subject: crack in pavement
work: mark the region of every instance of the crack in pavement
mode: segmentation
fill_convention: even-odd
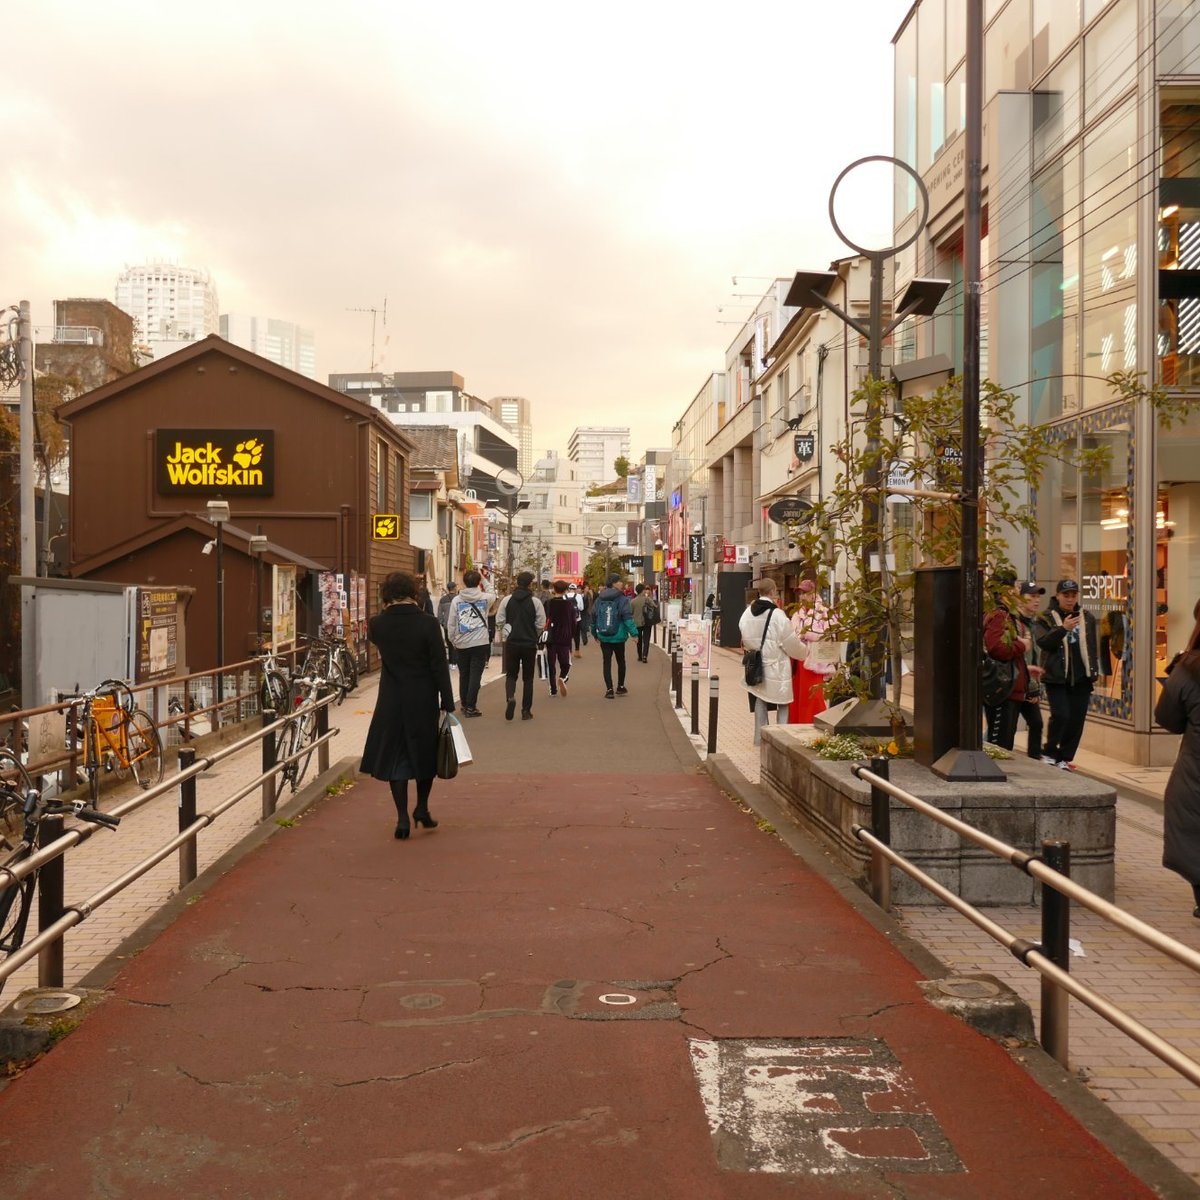
[[[340,1082],[336,1082],[332,1085],[337,1088],[352,1087],[373,1083],[386,1083],[401,1082],[460,1066],[470,1066],[482,1061],[482,1055],[468,1060],[452,1060],[448,1062],[435,1065],[402,1075],[390,1075],[369,1077],[363,1079]]]
[[[568,1118],[541,1126],[518,1130],[505,1141],[490,1143],[468,1143],[469,1148],[484,1153],[504,1153],[530,1140],[550,1134],[594,1123],[597,1119],[609,1115],[611,1111],[607,1106],[590,1109],[584,1109],[580,1117]]]

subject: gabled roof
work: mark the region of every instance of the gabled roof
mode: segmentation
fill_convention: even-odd
[[[411,448],[412,439],[378,411],[358,400],[233,344],[215,334],[211,335],[148,365],[70,400],[58,408],[57,417],[68,422],[82,412],[109,401],[122,393],[213,355],[219,356],[270,376],[338,407],[362,420],[368,420],[380,430],[385,429]]]
[[[196,532],[207,541],[213,536],[214,526],[208,521],[194,514],[184,514],[179,517],[161,524],[83,561],[72,565],[72,577],[81,577],[108,564],[173,536],[180,531]],[[285,547],[269,542],[262,561],[272,565],[298,565],[310,571],[323,571],[331,569]],[[250,556],[249,540],[250,532],[225,522],[222,532],[222,545]]]
[[[449,470],[457,465],[457,431],[449,426],[437,425],[409,425],[402,422],[395,425],[415,445],[410,457],[410,466],[417,470]]]

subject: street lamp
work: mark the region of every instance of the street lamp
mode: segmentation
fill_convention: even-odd
[[[263,650],[263,608],[262,604],[263,570],[262,556],[268,546],[268,539],[262,534],[262,524],[258,524],[257,533],[249,538],[249,548],[256,560],[256,628],[257,648],[260,654]]]
[[[506,534],[507,540],[506,561],[507,565],[506,580],[507,586],[511,587],[513,576],[513,521],[518,511],[529,507],[531,501],[520,494],[525,482],[523,474],[515,468],[505,468],[494,477],[497,489],[501,494],[503,499],[489,499],[485,501],[485,507],[495,507],[504,514],[507,527]]]
[[[923,181],[913,168],[895,157],[876,155],[858,159],[840,172],[831,189],[828,206],[831,223],[842,241],[870,262],[869,316],[865,323],[842,310],[827,295],[838,274],[834,271],[796,273],[784,304],[802,309],[824,306],[868,342],[868,374],[870,383],[878,384],[882,376],[882,341],[909,316],[932,315],[949,285],[949,280],[915,279],[909,283],[890,321],[885,324],[883,312],[883,284],[885,264],[918,239],[926,227],[930,201]],[[907,173],[915,184],[921,208],[910,237],[896,245],[879,249],[860,245],[845,234],[838,222],[834,205],[839,186],[850,172],[868,163],[887,163]],[[881,536],[881,473],[879,467],[880,428],[883,415],[878,388],[869,388],[866,417],[868,468],[864,477],[863,506],[864,539],[861,568],[864,580],[881,588],[881,573],[886,567]],[[870,700],[856,705],[836,722],[839,728],[875,732],[890,732],[891,724],[885,701],[885,649],[880,629],[869,632],[864,645]]]
[[[216,526],[215,548],[216,552],[216,688],[216,695],[218,703],[223,700],[223,669],[225,658],[224,623],[223,529],[223,525],[230,519],[230,507],[228,502],[218,499],[207,502],[208,520]]]

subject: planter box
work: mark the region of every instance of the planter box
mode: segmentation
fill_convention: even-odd
[[[1001,763],[1009,778],[1003,783],[950,783],[909,759],[891,760],[891,782],[978,830],[1028,853],[1039,854],[1043,840],[1064,840],[1071,845],[1071,878],[1106,899],[1113,900],[1116,790],[1093,780],[1021,756]],[[851,774],[852,763],[823,760],[804,744],[813,735],[783,726],[767,726],[761,749],[761,786],[773,795],[858,878],[865,878],[869,851],[851,832],[854,824],[871,827],[870,787]],[[894,849],[960,897],[977,906],[1037,903],[1040,886],[1031,876],[894,799],[891,803],[891,843]],[[898,904],[934,904],[937,898],[897,868],[893,870],[893,901]]]

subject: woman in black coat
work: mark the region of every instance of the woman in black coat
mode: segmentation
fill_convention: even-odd
[[[383,610],[369,621],[369,638],[377,646],[382,662],[377,701],[365,744],[360,771],[389,782],[398,817],[395,838],[402,839],[409,837],[408,780],[417,780],[417,797],[412,819],[429,829],[438,826],[429,813],[428,802],[435,775],[440,709],[451,714],[455,706],[442,633],[436,617],[424,612],[419,599],[420,585],[414,577],[396,572],[385,579],[380,592]]]
[[[1200,919],[1200,622],[1198,622],[1181,656],[1171,667],[1155,710],[1155,720],[1168,731],[1183,734],[1183,740],[1164,795],[1164,841],[1163,866],[1181,875],[1192,885],[1196,907],[1192,915]]]

